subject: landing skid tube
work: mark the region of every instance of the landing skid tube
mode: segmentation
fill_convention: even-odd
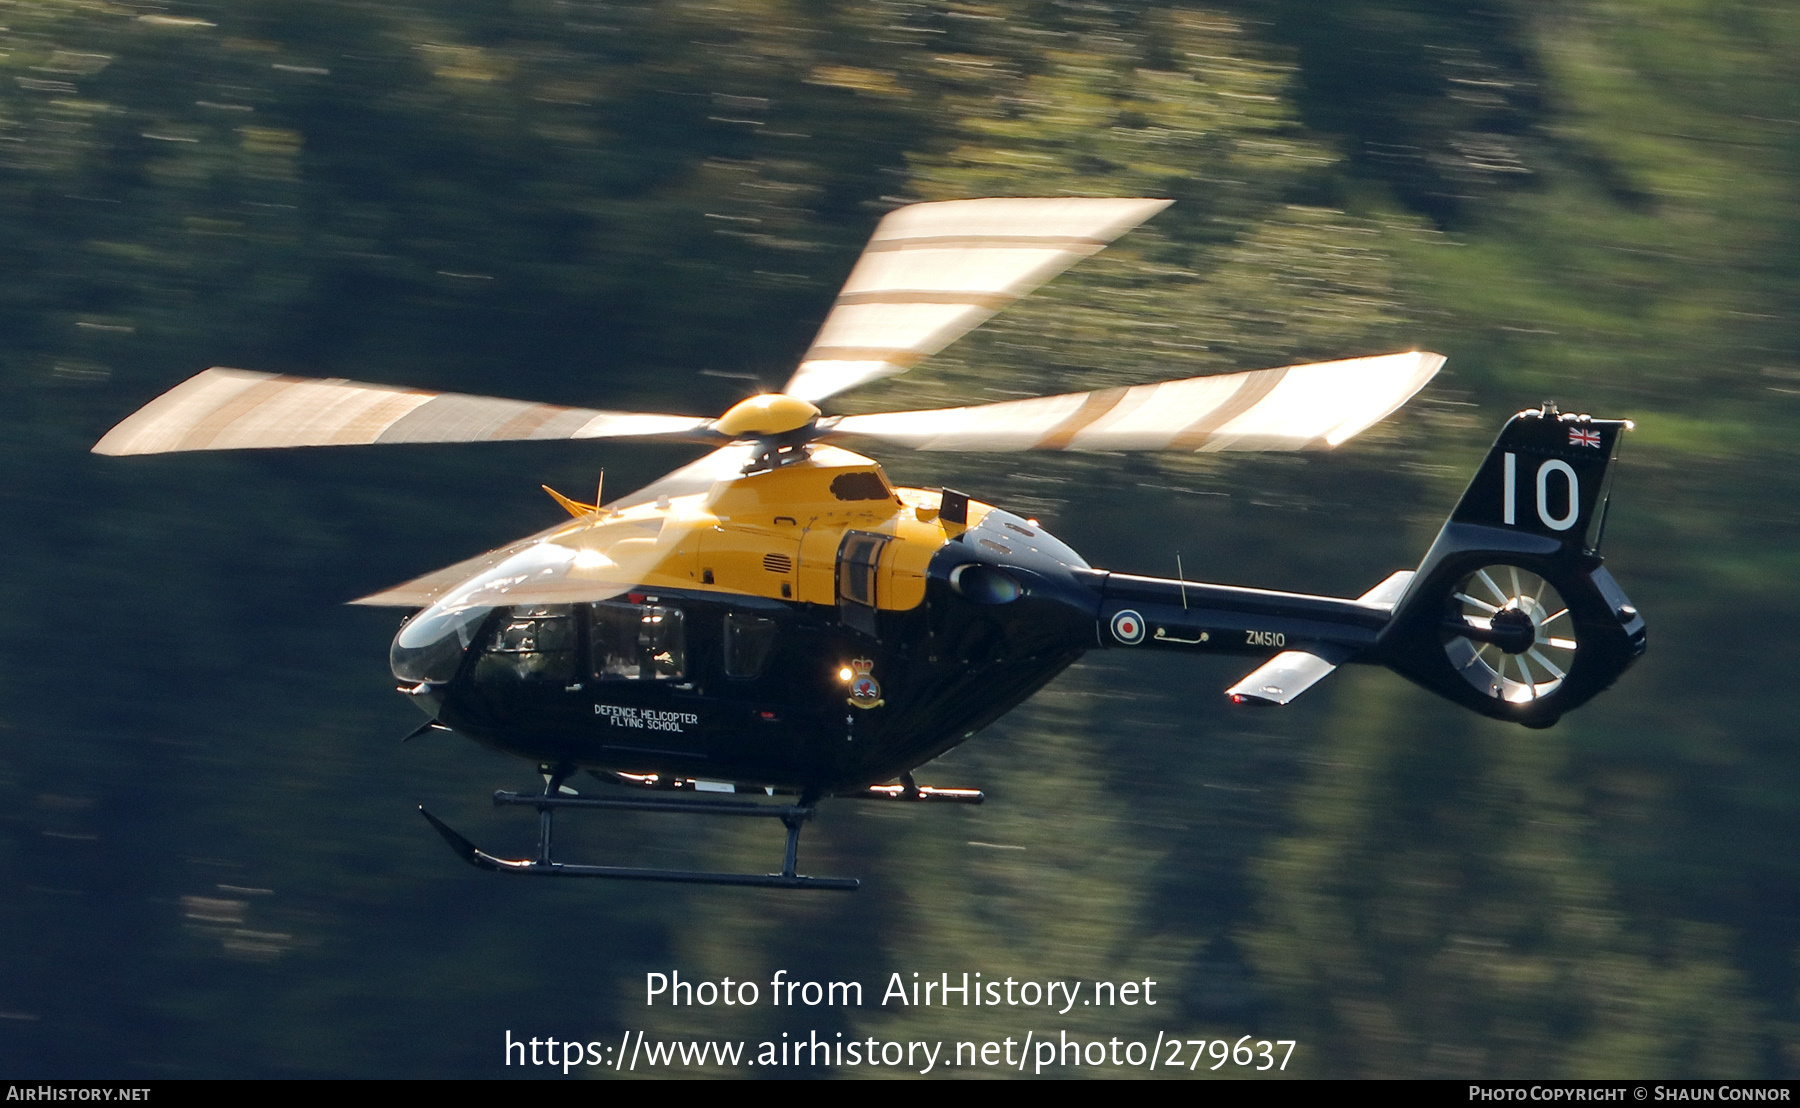
[[[901,774],[900,784],[872,785],[859,792],[834,794],[840,796],[859,799],[881,799],[912,803],[921,802],[972,804],[983,804],[986,795],[980,790],[968,788],[943,788],[917,785],[910,773]]]
[[[495,806],[533,806],[539,811],[539,841],[536,859],[504,859],[483,851],[421,806],[419,812],[462,859],[480,868],[497,872],[556,877],[580,877],[797,889],[856,890],[861,885],[858,879],[800,875],[796,872],[798,839],[802,825],[815,814],[812,804],[769,805],[740,801],[683,801],[652,799],[601,799],[559,795],[562,777],[549,778],[545,793],[536,795],[499,791],[494,794]],[[570,864],[553,861],[551,854],[553,813],[560,808],[628,810],[778,818],[788,830],[782,872],[775,874],[749,874]]]
[[[980,790],[969,788],[947,788],[917,785],[910,773],[905,773],[896,784],[870,785],[858,790],[828,794],[834,797],[848,799],[971,804],[983,804],[986,795]],[[796,789],[761,787],[676,777],[670,778],[652,774],[631,774],[614,771],[589,771],[602,782],[638,789],[679,790],[777,796],[797,796]]]

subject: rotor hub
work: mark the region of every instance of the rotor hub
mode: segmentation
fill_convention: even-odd
[[[773,438],[804,429],[817,421],[821,413],[818,407],[807,401],[783,394],[762,394],[742,401],[732,407],[710,426],[713,431],[735,438]]]
[[[1495,613],[1491,619],[1492,643],[1510,656],[1522,654],[1533,647],[1537,634],[1537,625],[1531,616],[1520,606],[1509,606]],[[1519,599],[1529,603],[1532,598],[1526,597]]]

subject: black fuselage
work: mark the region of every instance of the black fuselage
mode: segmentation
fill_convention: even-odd
[[[543,616],[568,621],[553,634],[555,650],[505,651],[505,629],[533,619],[529,610],[500,609],[488,617],[454,680],[432,692],[441,722],[495,748],[544,763],[776,787],[836,791],[893,779],[968,737],[1019,704],[1093,646],[1098,597],[1070,575],[1087,567],[1066,547],[1018,517],[992,511],[988,520],[945,547],[933,561],[924,602],[908,610],[864,610],[691,591],[634,592],[599,605],[575,605]],[[681,629],[678,650],[666,632],[639,665],[618,663],[614,625],[635,611]],[[975,590],[956,569],[969,565],[1005,566],[1021,588]],[[1011,547],[990,534],[1012,523]],[[741,648],[747,626],[761,642]]]
[[[933,556],[923,603],[906,610],[858,609],[679,590],[635,592],[599,604],[498,610],[486,618],[454,679],[430,691],[440,722],[501,750],[543,763],[822,792],[845,791],[891,780],[956,745],[1021,703],[1089,649],[1106,646],[1269,657],[1291,645],[1336,643],[1358,660],[1371,653],[1389,613],[1355,601],[1115,574],[1092,569],[1069,547],[1021,517],[995,510]],[[1121,612],[1143,623],[1136,635],[1122,633]],[[620,646],[620,627],[643,629],[643,637]]]

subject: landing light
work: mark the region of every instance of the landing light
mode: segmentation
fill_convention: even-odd
[[[841,681],[848,682],[853,678],[853,672],[850,667],[846,666],[839,669],[838,676]]]

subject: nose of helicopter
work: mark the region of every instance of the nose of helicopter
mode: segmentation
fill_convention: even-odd
[[[444,684],[455,678],[465,652],[491,608],[444,603],[440,601],[412,618],[398,632],[390,648],[390,667],[396,679],[423,684]]]

